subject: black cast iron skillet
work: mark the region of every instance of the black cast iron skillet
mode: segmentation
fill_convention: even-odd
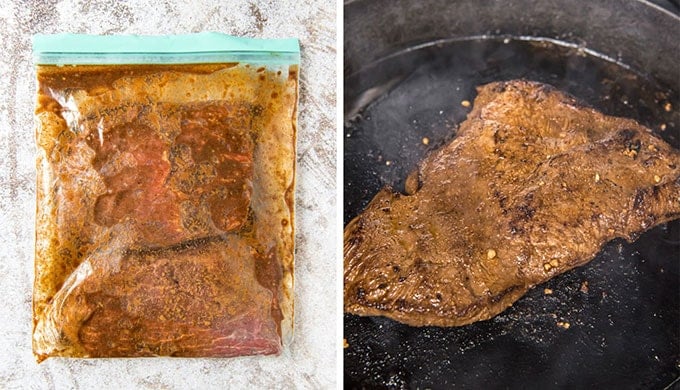
[[[675,147],[680,147],[679,85],[680,81],[680,20],[673,2],[662,7],[645,1],[616,0],[588,1],[563,0],[533,1],[358,0],[345,3],[345,60],[344,223],[358,214],[383,185],[401,190],[405,177],[428,152],[451,139],[469,110],[460,103],[475,100],[475,87],[492,81],[522,78],[547,82],[606,113],[633,118],[650,127]],[[493,319],[458,328],[411,327],[380,317],[344,316],[344,335],[349,345],[344,352],[344,383],[347,388],[473,388],[478,389],[576,388],[677,388],[680,371],[680,220],[649,230],[632,244],[619,239],[607,244],[590,264],[557,277],[529,292],[508,310]]]

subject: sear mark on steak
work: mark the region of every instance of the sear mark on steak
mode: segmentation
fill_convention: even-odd
[[[397,194],[388,188],[381,190],[361,214],[348,224],[344,233],[344,307],[346,312],[359,315],[380,315],[414,326],[458,326],[493,317],[507,308],[530,288],[559,274],[590,261],[606,242],[618,237],[630,240],[651,227],[680,217],[680,153],[633,120],[605,116],[546,85],[522,80],[493,83],[479,88],[473,109],[455,139],[426,158],[416,170],[417,186],[411,186],[407,196]]]

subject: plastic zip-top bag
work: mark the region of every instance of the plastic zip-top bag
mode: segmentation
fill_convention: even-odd
[[[299,47],[297,39],[265,40],[239,38],[214,33],[173,36],[128,36],[42,35],[34,36],[34,57],[37,75],[37,203],[33,351],[39,361],[55,356],[78,357],[166,356],[213,357],[280,353],[292,336],[293,312],[294,184]]]

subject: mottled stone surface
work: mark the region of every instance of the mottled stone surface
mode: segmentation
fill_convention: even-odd
[[[223,1],[79,1],[5,1],[0,8],[0,92],[0,295],[0,388],[142,388],[165,389],[196,388],[297,388],[308,389],[333,388],[336,384],[336,349],[340,336],[337,332],[335,277],[339,272],[336,260],[337,238],[335,172],[336,168],[335,121],[335,3],[323,0],[301,1],[288,0],[261,2],[243,0]],[[223,359],[49,359],[38,366],[31,352],[31,295],[33,276],[35,186],[33,109],[35,84],[31,57],[30,38],[32,34],[64,32],[106,34],[126,33],[145,34],[166,34],[217,30],[235,35],[258,37],[299,37],[302,48],[298,141],[295,324],[295,339],[282,356]]]

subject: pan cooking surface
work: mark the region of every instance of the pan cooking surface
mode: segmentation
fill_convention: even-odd
[[[633,244],[620,240],[610,242],[590,264],[556,277],[529,292],[509,309],[493,319],[458,328],[414,328],[383,318],[345,315],[344,335],[349,346],[344,353],[346,387],[435,388],[544,388],[548,387],[665,388],[680,375],[680,307],[678,303],[678,284],[680,273],[680,220],[646,232]],[[345,82],[344,207],[345,223],[358,214],[384,184],[402,192],[405,178],[426,153],[449,141],[471,108],[461,102],[474,102],[476,86],[495,81],[522,78],[549,83],[607,114],[633,118],[653,129],[674,147],[680,147],[680,135],[677,92],[615,62],[579,48],[548,40],[499,38],[474,38],[428,44],[391,55],[348,77]]]

